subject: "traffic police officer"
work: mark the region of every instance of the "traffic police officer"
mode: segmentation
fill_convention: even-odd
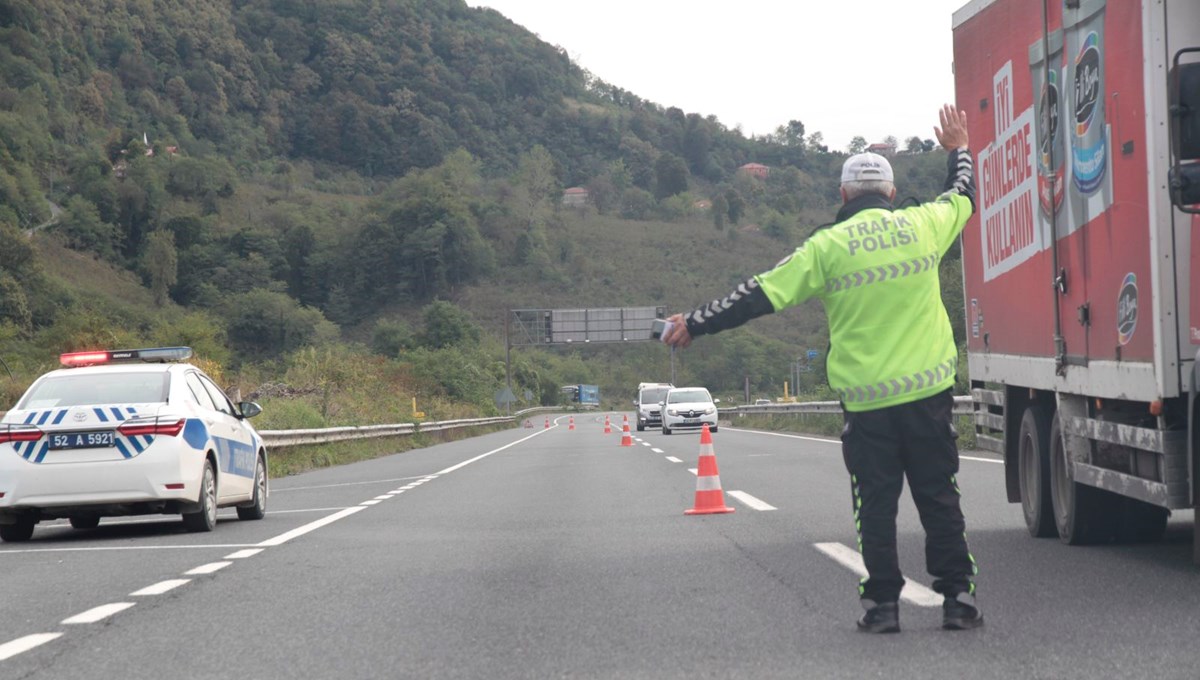
[[[747,280],[725,298],[674,317],[662,340],[675,347],[687,347],[693,337],[736,327],[756,317],[818,298],[827,312],[831,344],[827,360],[828,380],[841,399],[844,411],[843,456],[850,475],[856,529],[867,575],[858,590],[866,612],[857,625],[864,632],[899,632],[898,599],[904,582],[898,563],[896,540],[897,504],[906,476],[926,534],[926,567],[935,578],[933,589],[943,595],[943,628],[974,629],[984,621],[974,599],[976,564],[968,549],[956,478],[959,460],[952,420],[952,394],[958,354],[940,291],[938,265],[974,210],[974,184],[965,113],[944,105],[934,134],[949,154],[945,192],[930,203],[897,210],[892,207],[895,191],[892,169],[884,157],[869,152],[850,157],[842,168],[841,191],[844,203],[833,225],[819,230],[774,268]]]

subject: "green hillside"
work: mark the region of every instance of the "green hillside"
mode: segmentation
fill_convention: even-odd
[[[0,381],[3,408],[62,351],[113,345],[190,344],[226,385],[267,398],[296,397],[307,406],[268,410],[281,423],[314,424],[402,418],[416,397],[429,415],[489,412],[505,377],[503,328],[506,309],[662,305],[679,312],[724,293],[746,276],[768,268],[837,211],[836,175],[844,155],[829,150],[799,120],[783,121],[775,134],[750,139],[707,115],[659,105],[590,76],[561,52],[492,10],[468,8],[462,0],[333,0],[317,3],[268,0],[151,2],[111,0],[102,12],[83,0],[0,0],[0,357],[14,376]],[[826,343],[820,308],[813,304],[698,343],[675,360],[678,378],[732,396],[748,377],[757,393],[778,394],[796,356]],[[513,356],[514,388],[524,404],[556,402],[561,384],[596,383],[614,401],[641,379],[664,379],[671,366],[663,346],[640,343],[568,351],[519,349]],[[932,196],[940,187],[945,157],[914,136],[894,160],[901,195]],[[955,320],[962,316],[958,277],[950,260],[947,297]],[[590,191],[587,206],[564,207],[563,189],[577,185]],[[771,168],[764,180],[737,171],[751,160]],[[806,389],[820,385],[820,372],[806,375]],[[393,395],[384,405],[370,394]]]

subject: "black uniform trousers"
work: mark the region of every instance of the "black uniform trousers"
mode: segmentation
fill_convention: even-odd
[[[904,583],[898,562],[896,539],[896,515],[905,476],[926,534],[925,552],[928,572],[935,577],[932,589],[951,598],[961,592],[974,593],[975,562],[968,549],[956,478],[959,462],[952,412],[953,398],[950,390],[918,401],[866,412],[846,412],[842,436],[844,461],[850,474],[859,547],[869,576],[859,584],[860,597],[879,603],[897,601]]]

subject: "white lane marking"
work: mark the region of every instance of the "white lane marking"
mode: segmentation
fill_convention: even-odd
[[[146,587],[131,593],[130,597],[158,595],[162,594],[190,582],[190,579],[168,579]]]
[[[124,525],[161,524],[177,523],[179,518],[168,516],[157,516],[152,518],[140,519],[113,520],[106,517],[102,522],[102,526],[107,527]],[[335,511],[343,509],[347,506],[337,506],[335,507],[311,508],[284,510],[271,510],[271,514],[287,514]],[[40,527],[57,529],[68,527],[67,520],[57,521],[39,524]],[[236,516],[232,510],[220,510],[217,519],[230,519]]]
[[[745,492],[737,490],[731,490],[726,493],[750,508],[761,511],[770,511],[777,510],[777,508]]]
[[[688,468],[688,471],[694,475],[698,475],[698,468]]]
[[[836,444],[840,444],[841,440],[819,438],[790,434],[756,430],[748,430],[739,428],[725,427],[733,431],[789,438],[818,442]],[[1003,464],[1002,460],[990,458],[984,458],[960,455],[960,459],[981,462]],[[756,454],[759,455],[771,455],[769,454]]]
[[[247,549],[238,551],[225,556],[224,559],[229,560],[248,558],[258,554],[263,551],[260,547],[255,549]]]
[[[984,458],[968,456],[961,456],[960,454],[960,459],[973,461],[980,462],[984,462],[998,464],[1002,464],[1005,462],[1003,460],[988,458]]]
[[[365,506],[370,506],[378,504],[383,501],[373,499],[369,500],[360,503],[360,505]]]
[[[840,543],[818,543],[813,546],[836,561],[862,577],[867,577],[867,572],[861,556],[858,552]],[[944,597],[926,587],[906,577],[900,597],[913,604],[926,607],[938,607],[942,605]]]
[[[394,496],[390,494],[386,494],[375,497],[374,501],[375,500],[385,500],[390,499]]]
[[[842,441],[835,439],[827,439],[798,435],[765,431],[736,428],[726,426],[723,428],[733,431],[789,438],[825,443],[840,444]]]
[[[222,549],[254,547],[258,544],[211,544],[207,545],[163,545],[153,546],[149,545],[143,546],[106,546],[62,548],[12,549],[0,550],[0,555],[8,554],[29,553],[83,552],[120,551],[153,550],[165,550],[178,549],[182,550],[195,549]]]
[[[504,450],[542,434],[542,432],[537,432],[495,449],[447,468],[435,473],[437,475],[447,474],[479,460]]]
[[[643,446],[651,447],[649,446],[651,446],[650,442],[646,441],[642,441],[640,440]]]
[[[674,463],[681,463],[684,461],[673,456],[666,456],[666,460],[667,460]]]
[[[220,561],[202,565],[185,572],[185,575],[202,575],[214,573],[232,564],[230,561]]]
[[[404,493],[407,489],[403,488],[400,488],[389,492],[390,494],[397,495]]]
[[[66,625],[95,623],[136,605],[131,602],[118,602],[99,606],[63,620],[61,624]]]
[[[365,481],[350,482],[287,488],[277,488],[275,484],[271,485],[270,493],[286,492],[340,487],[391,483],[416,479],[425,475],[415,475],[397,478],[381,479],[376,479]]]
[[[651,448],[652,452],[660,454],[662,454],[665,452],[661,449],[657,448]]]
[[[24,636],[0,645],[0,661],[6,660],[12,657],[58,638],[62,636],[62,633],[41,633]]]
[[[365,509],[365,506],[352,506],[338,512],[261,542],[253,547],[270,547],[280,545],[295,538],[342,519]]]

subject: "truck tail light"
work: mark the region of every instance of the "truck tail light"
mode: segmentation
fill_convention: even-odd
[[[128,421],[117,428],[118,432],[127,437],[153,435],[177,436],[184,427],[185,419],[179,418],[170,419],[163,419]]]

